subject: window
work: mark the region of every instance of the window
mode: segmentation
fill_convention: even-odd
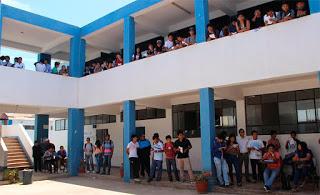
[[[24,125],[25,130],[34,130],[34,125]]]
[[[136,110],[136,120],[148,120],[157,119],[166,118],[166,111],[165,109],[151,108],[147,107],[149,108],[138,110]],[[121,112],[120,117],[122,123],[123,121],[123,112]]]
[[[85,119],[85,125],[93,125],[102,124],[115,123],[116,121],[116,116],[114,115],[110,115],[104,114],[102,115],[86,116]]]
[[[67,119],[59,119],[61,120],[56,120],[55,123],[55,129],[56,131],[60,131],[67,130],[68,128],[68,124]]]

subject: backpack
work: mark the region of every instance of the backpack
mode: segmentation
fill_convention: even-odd
[[[90,143],[91,147],[91,151],[89,152],[93,152],[93,145],[94,144]],[[87,143],[85,143],[84,148],[86,148]]]

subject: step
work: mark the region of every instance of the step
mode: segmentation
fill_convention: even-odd
[[[15,152],[9,152],[8,150],[8,155],[6,156],[10,157],[17,156],[22,156],[20,155],[25,156],[25,153],[23,151]]]
[[[14,149],[8,150],[8,154],[19,152],[23,152],[23,153],[25,152],[21,149],[23,148],[18,148],[20,149]]]
[[[25,163],[25,162],[29,163],[28,159],[26,158],[18,158],[12,159],[8,158],[7,161],[7,163]]]
[[[22,163],[18,162],[14,162],[10,163],[7,163],[7,167],[20,166],[30,166],[30,163],[28,162],[20,162]]]
[[[18,169],[31,168],[31,166],[29,165],[17,165],[15,166],[7,166],[8,169]]]
[[[7,142],[6,144],[7,146],[16,145],[20,145],[20,143],[18,142]]]
[[[22,149],[20,145],[15,145],[13,146],[7,146],[7,148],[8,150],[13,149]]]

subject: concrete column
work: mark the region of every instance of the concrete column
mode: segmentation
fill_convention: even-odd
[[[34,140],[42,143],[43,139],[48,138],[49,119],[49,115],[40,115],[40,114],[35,116],[35,127]]]
[[[1,53],[2,39],[2,24],[3,20],[2,7],[1,0],[0,1],[0,55]]]
[[[196,39],[197,43],[206,42],[206,37],[207,25],[209,22],[208,0],[194,0],[195,17],[196,25]]]
[[[204,172],[208,172],[212,173],[212,176],[215,176],[214,161],[213,163],[212,151],[214,140],[216,135],[215,124],[215,115],[214,94],[214,90],[210,88],[202,88],[204,89],[200,89],[200,113],[201,135],[201,158],[202,168]],[[209,188],[211,192],[213,185],[215,178],[211,178],[209,184]]]
[[[309,0],[309,2],[310,14],[319,13],[320,11],[320,1],[318,0]]]
[[[51,63],[51,55],[49,54],[43,53],[39,53],[38,56],[38,61],[43,60],[47,60],[50,65]]]
[[[123,52],[124,59],[124,63],[128,63],[130,62],[135,51],[135,25],[134,18],[130,16],[124,18],[124,35],[123,41],[124,45]]]
[[[80,109],[70,108],[68,110],[68,172],[70,176],[77,176],[79,171],[80,163],[80,162],[83,158],[84,133],[84,109]]]
[[[124,177],[124,181],[126,182],[130,182],[130,162],[128,158],[128,156],[126,152],[126,148],[128,144],[131,140],[131,137],[134,133],[135,135],[136,127],[136,123],[135,125],[136,120],[135,105],[135,101],[125,101],[123,105],[123,114],[124,118],[123,119],[124,124],[123,133],[123,157]]]
[[[78,36],[74,36],[76,37],[71,38],[70,43],[70,55],[69,59],[70,63],[69,70],[69,74],[71,77],[75,77],[78,78],[82,77],[84,72],[85,64],[86,56],[85,58],[86,46],[86,41]]]
[[[237,128],[239,130],[241,128],[245,129],[246,131],[246,120],[245,105],[245,101],[243,100],[237,100],[236,103],[236,112]],[[238,135],[238,131],[237,132]]]

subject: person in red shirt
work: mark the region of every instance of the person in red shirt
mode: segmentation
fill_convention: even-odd
[[[115,66],[119,66],[123,65],[123,61],[122,57],[120,53],[117,53],[116,56],[115,62]]]
[[[264,155],[262,160],[266,165],[266,167],[263,175],[264,177],[264,181],[265,183],[264,188],[266,192],[270,192],[271,191],[271,187],[273,183],[280,171],[281,163],[281,156],[279,152],[275,150],[275,146],[273,144],[269,144],[267,147],[267,151]]]
[[[172,171],[173,171],[175,175],[176,181],[180,181],[177,168],[176,163],[175,157],[176,155],[174,147],[174,143],[172,142],[171,137],[172,136],[168,135],[166,137],[166,142],[164,145],[164,150],[166,158],[166,162],[167,170],[169,181],[173,182]]]
[[[275,151],[279,152],[281,147],[279,140],[275,137],[277,137],[277,132],[273,130],[270,132],[270,135],[271,137],[268,141],[268,145],[272,145],[270,144],[274,145],[274,147]]]

